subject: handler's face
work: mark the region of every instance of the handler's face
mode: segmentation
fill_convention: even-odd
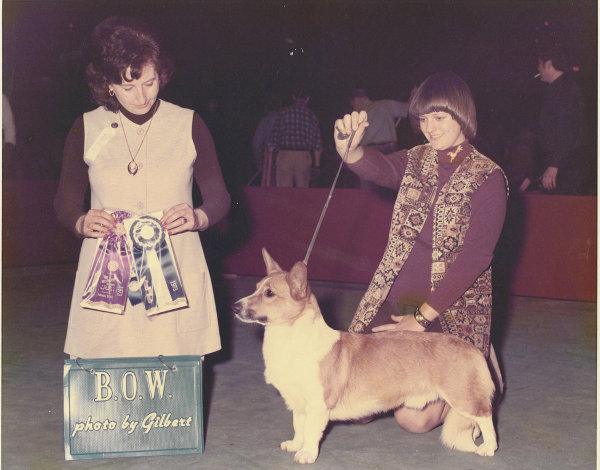
[[[124,76],[125,78],[121,84],[112,84],[110,87],[114,92],[117,99],[122,106],[128,111],[134,114],[139,115],[147,113],[152,107],[156,101],[159,90],[159,79],[153,64],[148,64],[143,69],[139,78],[129,81],[125,79],[131,79],[131,72],[129,67],[125,72]]]
[[[420,128],[423,133],[431,145],[436,150],[445,150],[461,143],[466,140],[459,123],[449,113],[442,111],[437,111],[419,116]]]

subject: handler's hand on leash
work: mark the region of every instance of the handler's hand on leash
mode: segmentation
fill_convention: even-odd
[[[358,146],[364,135],[365,130],[369,123],[367,119],[367,114],[364,110],[359,113],[356,111],[346,115],[341,119],[336,120],[334,127],[334,140],[338,154],[343,158],[348,150],[348,156],[345,162],[350,163],[358,161],[362,156],[362,149]],[[348,148],[348,140],[353,130],[355,134],[349,149]]]

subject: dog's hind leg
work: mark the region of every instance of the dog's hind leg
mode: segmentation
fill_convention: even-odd
[[[481,430],[482,435],[483,439],[483,443],[477,447],[476,453],[482,456],[493,456],[498,447],[497,442],[496,434],[493,423],[492,416],[486,417],[476,417],[474,418],[476,422]]]
[[[452,408],[446,417],[442,430],[441,437],[442,442],[449,448],[468,452],[473,452],[483,456],[493,456],[497,448],[496,434],[491,416],[485,417],[467,417]],[[474,440],[479,434],[480,430],[483,438],[483,443],[477,447]]]
[[[453,408],[451,408],[445,419],[441,434],[441,439],[444,445],[452,449],[469,452],[477,452],[477,447],[473,439],[475,422],[461,414]]]
[[[329,411],[325,409],[313,409],[307,408],[306,418],[304,424],[304,442],[301,449],[297,451],[294,457],[294,462],[305,464],[310,463],[314,463],[317,458],[319,451],[319,443],[323,434],[323,432],[329,420]]]
[[[292,440],[281,442],[280,447],[283,450],[289,452],[296,452],[301,449],[304,442],[304,430],[306,415],[297,411],[293,411],[293,420],[294,436]]]
[[[473,428],[473,441],[476,441],[481,435],[481,431],[480,426],[475,423],[474,427]]]

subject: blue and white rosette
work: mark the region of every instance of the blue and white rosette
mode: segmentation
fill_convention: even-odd
[[[172,251],[168,233],[164,230],[159,219],[152,214],[130,219],[126,221],[133,259],[133,267],[131,277],[129,281],[129,300],[133,306],[143,302],[147,314],[152,315],[174,309],[187,306],[187,300]]]

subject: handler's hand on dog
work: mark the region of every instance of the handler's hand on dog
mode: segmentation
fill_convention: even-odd
[[[76,230],[81,236],[89,238],[101,238],[106,236],[114,230],[116,226],[116,222],[113,216],[109,213],[103,210],[91,209],[84,215],[79,218],[76,224]]]
[[[198,214],[186,203],[182,203],[172,207],[165,213],[161,219],[162,226],[171,235],[177,234],[187,231],[195,231],[201,229],[205,222],[200,220]]]
[[[367,114],[365,111],[357,112],[356,111],[346,115],[342,118],[335,121],[334,130],[334,138],[337,152],[343,159],[346,152],[348,144],[348,140],[351,133],[355,131],[346,161],[348,163],[353,163],[362,158],[363,153],[362,149],[359,145],[364,135],[365,130],[369,125],[367,118]]]
[[[415,331],[420,332],[425,331],[425,328],[416,321],[413,315],[406,315],[400,316],[392,315],[391,318],[397,323],[390,324],[386,324],[375,327],[372,330],[374,333],[386,331]]]

